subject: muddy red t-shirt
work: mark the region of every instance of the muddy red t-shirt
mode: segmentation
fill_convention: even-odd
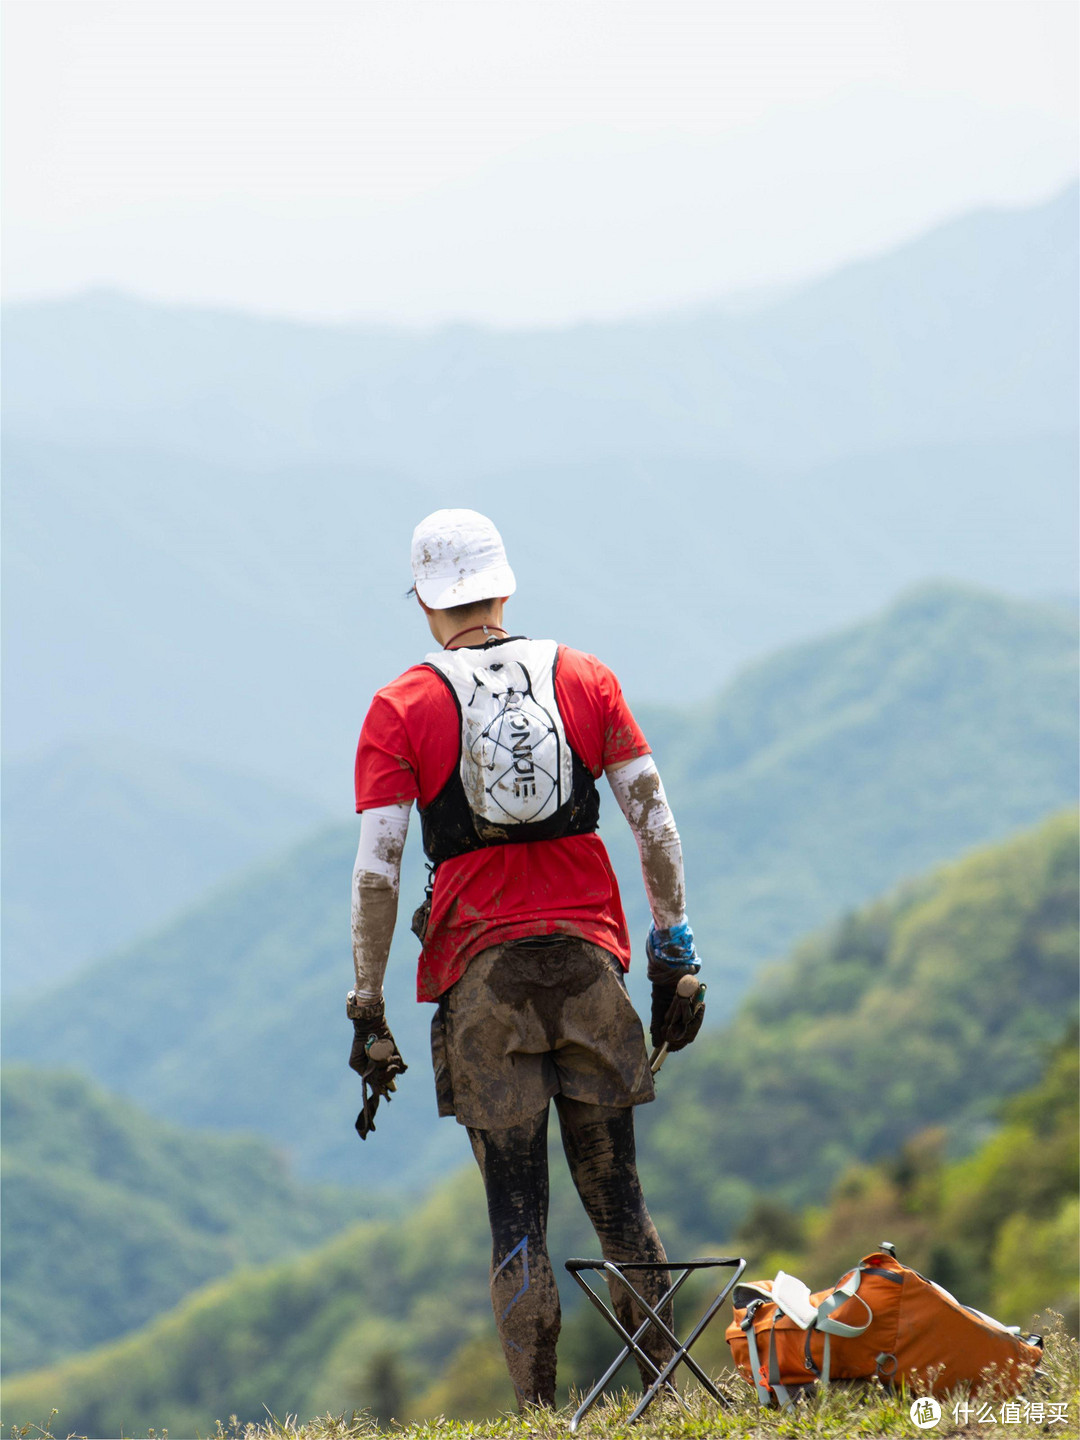
[[[436,869],[431,915],[418,970],[417,999],[434,1000],[458,979],[473,955],[495,944],[530,935],[565,933],[581,937],[613,953],[626,970],[630,960],[630,944],[616,878],[598,833],[488,847],[446,860]],[[363,725],[354,766],[356,811],[415,801],[425,809],[439,793],[460,762],[460,722],[452,694],[438,674],[419,664],[376,693]],[[596,778],[608,767],[651,752],[611,670],[594,657],[560,645],[556,664],[555,691],[568,742]]]

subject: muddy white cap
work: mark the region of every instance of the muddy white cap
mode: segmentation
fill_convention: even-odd
[[[415,587],[422,601],[432,609],[444,609],[485,599],[510,596],[516,589],[516,580],[507,560],[502,538],[490,519],[470,509],[442,509],[428,516],[416,527],[412,538],[411,564]]]

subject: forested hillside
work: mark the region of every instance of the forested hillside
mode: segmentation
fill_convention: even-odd
[[[327,818],[320,805],[262,777],[124,742],[80,741],[25,761],[6,761],[3,767],[3,993],[44,989],[88,962],[160,925],[201,898],[214,885],[291,844]]]
[[[898,1236],[923,1258],[941,1235],[950,1278],[968,1280],[985,1255],[993,1257],[985,1288],[1016,1324],[1062,1297],[1056,1244],[1069,1219],[1068,1066],[1059,1058],[1040,1091],[1012,1105],[996,1135],[1002,1099],[1040,1080],[1049,1050],[1070,1024],[1076,1004],[1077,846],[1075,817],[1067,815],[1010,842],[975,854],[868,908],[806,946],[762,981],[726,1033],[703,1038],[664,1067],[657,1101],[642,1111],[640,1153],[646,1195],[670,1250],[724,1251],[739,1231],[760,1256],[786,1236],[789,1252],[816,1237],[804,1260],[816,1270],[878,1243],[881,1222],[898,1214],[892,1197],[880,1204],[883,1175],[901,1204],[922,1196]],[[5,1423],[61,1410],[58,1426],[105,1435],[150,1424],[189,1434],[226,1415],[311,1414],[369,1404],[395,1386],[418,1406],[444,1406],[470,1365],[474,1403],[510,1404],[489,1333],[487,1219],[478,1178],[469,1168],[392,1222],[368,1222],[303,1260],[219,1282],[126,1341],[6,1386]],[[940,1201],[931,1195],[903,1145],[929,1124],[943,1125],[953,1150],[983,1149],[941,1172]],[[557,1259],[592,1247],[562,1162],[554,1173],[550,1248]],[[584,1380],[596,1356],[589,1324],[570,1316],[564,1340],[563,1379]],[[801,1219],[776,1206],[788,1196],[823,1202],[854,1161],[895,1157],[864,1178],[844,1177],[825,1220]],[[1013,1266],[1021,1236],[1035,1237],[1026,1275]],[[772,1207],[771,1229],[762,1214],[762,1189]],[[1027,1171],[1010,1190],[1009,1176],[1021,1162]]]
[[[4,1371],[27,1369],[100,1343],[142,1325],[200,1285],[239,1266],[266,1263],[317,1245],[372,1210],[360,1193],[296,1183],[279,1156],[257,1137],[186,1132],[151,1117],[75,1075],[8,1065],[2,1073],[2,1232],[3,1266],[2,1355]]]
[[[746,673],[708,709],[685,718],[668,713],[647,718],[686,845],[690,912],[709,974],[711,1024],[728,1013],[757,966],[842,910],[978,843],[995,839],[1076,799],[1075,624],[1065,613],[945,586],[907,596],[882,616],[822,642],[795,648]],[[350,1034],[341,1009],[349,981],[348,892],[356,823],[324,834],[204,903],[160,934],[83,972],[77,1008],[48,997],[5,1007],[4,1042],[8,1056],[77,1066],[161,1115],[188,1125],[251,1129],[286,1147],[301,1171],[391,1189],[423,1180],[468,1156],[458,1126],[437,1120],[427,1053],[430,1011],[414,1001],[415,942],[401,921],[386,985],[391,1023],[411,1065],[374,1149],[359,1147],[352,1132],[359,1086],[345,1064]],[[602,806],[602,832],[617,858],[636,947],[648,928],[637,859],[629,832],[609,797]],[[403,891],[403,917],[423,891],[414,824]],[[645,1004],[641,966],[634,966],[631,992]],[[161,994],[169,995],[169,1027],[160,1029]]]
[[[738,1239],[755,1272],[771,1276],[779,1267],[800,1275],[814,1290],[830,1282],[851,1262],[853,1250],[868,1250],[882,1238],[893,1240],[903,1261],[929,1275],[971,1305],[1029,1329],[1049,1307],[1063,1315],[1073,1335],[1080,1326],[1077,1291],[1080,1182],[1077,1028],[1075,1022],[1052,1054],[1044,1074],[1033,1087],[1012,1097],[998,1110],[999,1129],[970,1156],[949,1162],[946,1130],[938,1126],[916,1133],[888,1158],[873,1165],[854,1166],[840,1178],[828,1205],[799,1215],[766,1198],[757,1204],[743,1222]]]
[[[269,1269],[245,1272],[203,1290],[140,1333],[53,1369],[5,1382],[2,1420],[9,1425],[59,1409],[58,1428],[98,1436],[120,1435],[151,1426],[179,1436],[212,1433],[215,1418],[265,1418],[265,1406],[278,1415],[362,1408],[373,1359],[390,1351],[405,1355],[407,1364],[439,1368],[465,1336],[482,1334],[491,1321],[487,1274],[490,1245],[479,1178],[468,1172],[444,1184],[428,1203],[395,1220],[359,1225],[310,1256]]]
[[[753,1186],[802,1203],[822,1198],[849,1163],[891,1153],[915,1132],[933,1124],[946,1127],[951,1146],[965,1150],[993,1125],[999,1099],[1036,1081],[1045,1052],[1075,1016],[1078,996],[1078,839],[1076,814],[1070,811],[1002,845],[976,852],[847,917],[796,949],[791,959],[765,972],[728,1030],[704,1035],[665,1082],[678,1125],[656,1104],[642,1114],[644,1145],[657,1174],[652,1190],[688,1227],[698,1209],[683,1206],[683,1196],[709,1197],[703,1212],[733,1222]]]

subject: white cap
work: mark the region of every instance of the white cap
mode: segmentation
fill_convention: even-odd
[[[412,540],[411,564],[415,587],[422,601],[431,609],[445,609],[486,599],[510,596],[516,589],[516,580],[507,560],[501,536],[490,519],[470,509],[442,509],[426,517],[415,529]]]

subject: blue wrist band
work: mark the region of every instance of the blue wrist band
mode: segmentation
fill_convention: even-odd
[[[647,954],[651,960],[682,968],[691,967],[695,974],[700,968],[700,958],[697,954],[692,930],[687,921],[665,929],[659,929],[654,923],[650,930],[647,943]]]

